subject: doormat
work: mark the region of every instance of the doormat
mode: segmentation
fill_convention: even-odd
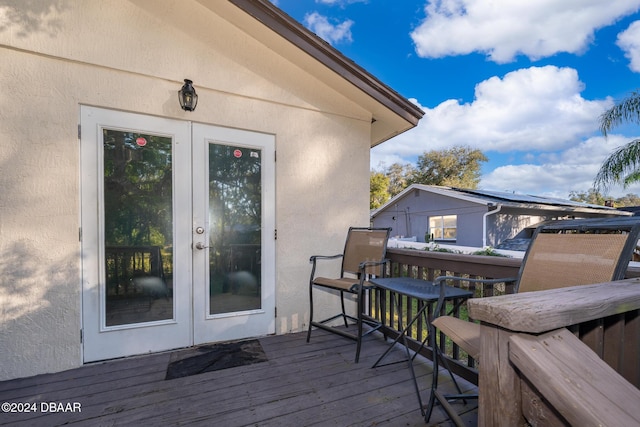
[[[267,358],[258,340],[248,340],[244,341],[200,346],[196,348],[180,354],[180,359],[169,363],[166,374],[165,380],[167,380],[235,367],[253,364],[267,361]]]

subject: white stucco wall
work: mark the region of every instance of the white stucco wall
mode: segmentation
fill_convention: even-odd
[[[335,90],[324,85],[196,2],[185,1],[153,1],[95,0],[47,2],[24,2],[17,0],[0,6],[0,208],[0,380],[68,369],[81,365],[81,279],[79,143],[77,133],[79,106],[84,104],[275,134],[278,160],[276,165],[277,281],[276,286],[277,334],[303,330],[308,323],[308,258],[315,253],[341,253],[348,225],[368,225],[369,152],[371,114]],[[199,95],[198,109],[191,114],[180,110],[176,95],[185,77],[193,80]]]

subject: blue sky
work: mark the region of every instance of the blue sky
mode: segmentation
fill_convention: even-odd
[[[484,189],[567,198],[570,191],[588,191],[602,162],[616,147],[640,136],[639,126],[620,127],[605,140],[598,131],[598,118],[602,112],[640,86],[640,0],[538,0],[534,1],[486,0],[272,0],[276,5],[389,86],[422,107],[426,114],[417,127],[374,148],[371,153],[371,168],[376,169],[398,162],[415,164],[417,157],[426,151],[465,145],[482,150],[489,160],[484,166],[480,187]],[[640,194],[640,184],[628,188],[612,187],[607,195],[618,197],[628,193]]]

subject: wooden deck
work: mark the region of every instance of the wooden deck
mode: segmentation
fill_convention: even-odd
[[[65,372],[0,382],[0,402],[35,403],[38,411],[34,413],[0,413],[0,425],[76,425],[105,426],[128,425],[170,426],[174,425],[233,426],[425,426],[406,363],[393,364],[372,369],[371,365],[386,348],[382,336],[376,333],[366,338],[359,365],[353,363],[355,343],[325,331],[314,331],[310,344],[305,342],[306,335],[301,333],[261,338],[260,342],[268,358],[265,362],[165,381],[165,375],[172,352],[163,353],[92,364]],[[431,362],[419,356],[414,362],[425,405],[428,400],[431,377]],[[470,427],[477,424],[477,401],[471,400],[465,405],[454,405]],[[81,412],[41,413],[41,407],[48,402],[80,406]],[[452,425],[441,408],[436,406],[430,425],[447,426]],[[445,370],[439,379],[444,390],[454,386]],[[404,348],[399,346],[385,359],[390,361],[403,355]]]

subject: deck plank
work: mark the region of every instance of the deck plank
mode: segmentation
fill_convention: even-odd
[[[168,363],[181,355],[180,351],[135,357],[93,364],[60,373],[0,382],[0,402],[80,402],[82,411],[74,413],[36,413],[26,414],[0,413],[0,425],[62,425],[93,426],[142,425],[203,425],[284,427],[289,426],[425,426],[406,362],[370,368],[387,346],[381,335],[376,334],[366,337],[359,364],[354,363],[355,346],[353,342],[324,331],[314,331],[311,342],[307,343],[305,333],[259,338],[268,360],[264,362],[169,380],[164,379]],[[414,363],[424,403],[428,401],[432,369],[429,360],[418,357]],[[476,405],[472,400],[467,406],[458,405],[461,415],[473,426],[476,422]],[[432,416],[431,425],[449,426],[445,412],[436,407]],[[446,391],[454,386],[445,370],[439,381]],[[391,352],[388,361],[404,356],[400,346]]]

